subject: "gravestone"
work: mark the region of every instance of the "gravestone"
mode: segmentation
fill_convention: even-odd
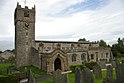
[[[113,78],[113,69],[111,65],[108,65],[107,67],[107,71],[106,78],[111,79]]]
[[[96,78],[100,78],[101,79],[102,77],[102,73],[100,65],[96,64],[97,65],[93,66],[93,73],[94,73]]]
[[[116,60],[116,65],[117,67],[120,63],[120,61]]]
[[[100,61],[99,64],[101,67],[101,69],[106,69],[106,61]]]
[[[62,74],[62,83],[68,83],[68,81],[67,74]]]
[[[116,75],[116,83],[124,83],[124,64],[118,64],[116,68],[115,67]]]
[[[75,83],[82,83],[82,72],[80,68],[81,67],[76,67],[75,70]]]
[[[82,71],[82,83],[94,83],[94,80],[93,75],[89,68],[84,68]]]
[[[111,64],[114,69],[116,66],[116,61],[111,61]]]
[[[67,75],[65,74],[61,74],[61,70],[59,69],[58,69],[54,72],[53,76],[54,80],[54,83],[67,83]]]
[[[30,69],[29,74],[28,78],[29,76],[28,80],[29,82],[27,83],[35,83],[35,78],[33,77],[33,73]]]

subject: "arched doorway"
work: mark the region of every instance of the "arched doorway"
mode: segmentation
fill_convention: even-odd
[[[54,62],[54,70],[56,71],[58,69],[62,70],[61,69],[61,61],[58,57]]]

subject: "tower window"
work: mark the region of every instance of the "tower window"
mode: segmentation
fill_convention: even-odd
[[[29,11],[24,11],[24,17],[29,17]]]
[[[28,32],[26,32],[26,35],[28,35]]]

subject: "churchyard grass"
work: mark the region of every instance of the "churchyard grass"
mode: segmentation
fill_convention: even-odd
[[[0,75],[8,74],[7,73],[7,68],[10,68],[8,67],[13,65],[9,63],[1,63],[0,66]]]

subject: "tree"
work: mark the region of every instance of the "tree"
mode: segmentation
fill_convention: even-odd
[[[15,62],[15,57],[14,56],[10,56],[8,59],[8,63],[9,62],[12,64],[16,63]]]
[[[98,41],[98,42],[101,48],[102,47],[107,47],[107,45],[105,41],[103,40],[102,40]]]
[[[117,42],[119,42],[117,44],[113,44],[111,48],[113,55],[114,56],[124,56],[124,49],[123,38],[121,39],[122,38],[118,38]]]
[[[83,39],[79,39],[78,41],[87,41],[84,37]]]

